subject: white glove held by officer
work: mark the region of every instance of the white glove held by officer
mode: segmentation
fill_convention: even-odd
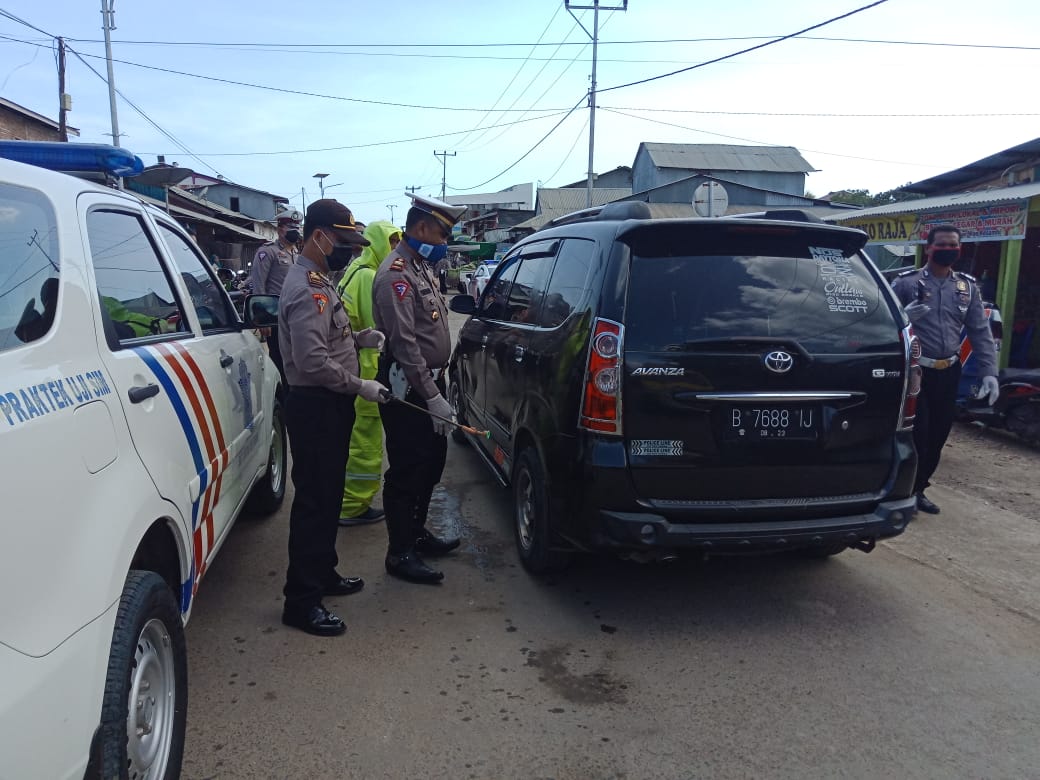
[[[355,341],[358,346],[362,348],[370,348],[382,351],[385,341],[385,335],[379,330],[372,328],[366,328],[355,333]]]
[[[931,310],[930,306],[924,303],[916,301],[905,306],[904,310],[911,322],[916,322]]]
[[[377,403],[386,403],[389,397],[389,390],[383,385],[376,380],[366,379],[362,379],[358,395],[367,401]]]
[[[985,376],[982,380],[981,386],[976,396],[977,401],[986,398],[988,405],[992,406],[996,401],[999,396],[999,383],[996,377],[992,376]]]
[[[446,399],[439,394],[426,401],[427,408],[431,413],[450,420],[454,420],[452,410]],[[435,433],[442,435],[446,435],[450,432],[452,425],[444,420],[440,420],[435,417],[431,417]]]

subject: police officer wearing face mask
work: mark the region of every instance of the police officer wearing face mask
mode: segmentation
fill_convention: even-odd
[[[445,258],[453,225],[466,209],[412,194],[413,204],[407,215],[404,238],[380,265],[373,282],[373,313],[376,326],[386,333],[387,341],[378,376],[388,386],[395,397],[429,410],[436,418],[392,401],[380,407],[389,464],[384,480],[383,503],[389,540],[385,569],[393,576],[412,582],[435,584],[443,580],[443,574],[426,565],[422,558],[447,554],[459,546],[459,539],[439,538],[425,528],[433,489],[440,480],[445,463],[449,428],[452,411],[445,397],[445,370],[451,351],[447,304],[439,290],[434,267]]]
[[[363,589],[363,581],[357,577],[342,577],[337,570],[336,539],[345,471],[357,396],[376,403],[385,400],[386,388],[377,381],[360,378],[358,348],[381,348],[384,335],[370,328],[355,333],[329,275],[344,268],[368,241],[358,232],[351,211],[333,199],[321,199],[308,206],[304,227],[305,243],[295,265],[290,267],[282,285],[279,306],[279,338],[290,388],[285,405],[285,418],[293,454],[292,478],[296,489],[290,515],[289,562],[284,591],[283,623],[320,636],[334,636],[347,630],[343,621],[322,604],[323,596],[345,596]]]
[[[919,459],[915,489],[918,510],[937,515],[941,509],[923,494],[937,466],[956,414],[956,396],[961,373],[959,354],[962,327],[966,330],[979,364],[979,374],[983,377],[978,397],[993,405],[999,394],[996,348],[975,279],[965,273],[953,271],[951,267],[960,256],[960,230],[952,225],[940,225],[930,229],[924,253],[927,261],[923,268],[904,272],[897,277],[892,286],[903,306],[921,345],[922,384],[917,400],[914,438]]]
[[[255,254],[250,272],[251,289],[254,294],[279,295],[288,270],[294,263],[298,253],[297,245],[301,237],[299,229],[301,216],[294,208],[280,213],[277,217],[277,239],[261,246]],[[286,378],[276,328],[260,329],[267,341],[270,356],[282,376],[283,391],[286,385]]]

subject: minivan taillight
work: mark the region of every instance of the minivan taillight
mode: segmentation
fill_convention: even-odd
[[[585,377],[580,426],[591,431],[621,435],[622,431],[621,418],[621,381],[622,325],[608,320],[596,319],[594,326]]]
[[[913,428],[916,411],[916,401],[921,388],[921,369],[919,365],[919,359],[921,355],[921,347],[918,338],[914,335],[912,326],[908,325],[901,331],[901,338],[904,348],[906,360],[906,380],[904,384],[903,400],[899,426],[899,430],[909,430]]]

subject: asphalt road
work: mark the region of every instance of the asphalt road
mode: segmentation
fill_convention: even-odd
[[[432,513],[434,526],[462,533],[463,548],[442,564],[447,578],[438,588],[389,579],[381,569],[386,539],[383,525],[340,530],[341,573],[366,577],[364,592],[326,602],[349,622],[347,635],[330,639],[312,637],[279,624],[290,496],[277,517],[238,523],[201,586],[189,629],[190,701],[184,776],[191,778],[818,778],[850,777],[1023,778],[1040,775],[1040,610],[1036,508],[1012,512],[942,481],[930,494],[944,509],[868,555],[853,550],[824,563],[781,557],[644,565],[607,559],[582,559],[566,574],[541,582],[520,569],[513,549],[509,495],[493,483],[471,449],[450,444],[448,467]],[[984,518],[986,545],[977,545]]]

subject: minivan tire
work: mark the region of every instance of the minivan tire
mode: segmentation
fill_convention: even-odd
[[[449,396],[448,401],[455,417],[456,422],[462,425],[467,425],[467,423],[461,407],[461,393],[457,382],[452,382],[449,389]],[[452,440],[458,444],[468,444],[467,434],[459,427],[453,426],[451,433]]]
[[[173,592],[164,580],[154,572],[133,570],[129,573],[121,595],[113,631],[99,730],[101,778],[149,777],[173,779],[179,777],[184,748],[187,706],[187,655],[182,620]]]
[[[538,575],[560,571],[567,567],[571,559],[570,552],[552,549],[553,527],[551,504],[548,496],[546,475],[537,451],[529,446],[520,453],[513,472],[512,483],[514,495],[514,537],[521,563],[528,572]]]
[[[283,501],[286,488],[288,443],[281,402],[277,399],[273,406],[271,416],[272,436],[267,467],[263,476],[252,489],[247,502],[246,510],[249,514],[258,516],[271,515],[279,509]]]

